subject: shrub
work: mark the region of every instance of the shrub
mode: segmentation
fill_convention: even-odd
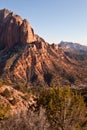
[[[0,120],[4,119],[9,111],[10,111],[10,105],[8,104],[0,103]]]
[[[57,87],[59,88],[44,89],[40,94],[39,100],[38,101],[38,105],[41,106],[45,107],[46,108],[46,112],[48,117],[48,119],[52,125],[53,128],[57,130],[70,130],[74,129],[81,128],[81,130],[87,125],[86,108],[84,101],[82,97],[76,93],[71,91],[69,87],[64,87],[66,88]]]
[[[22,83],[18,83],[20,84],[17,84],[16,89],[24,93],[27,93],[25,92],[29,93],[29,91],[26,85]]]
[[[0,79],[0,87],[4,86],[3,85],[3,80]]]
[[[7,80],[0,79],[0,87],[2,87],[4,85],[9,85],[9,81]]]

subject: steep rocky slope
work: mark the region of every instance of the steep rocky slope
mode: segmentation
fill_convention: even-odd
[[[68,55],[65,52],[62,48],[54,44],[51,45],[37,35],[34,34],[34,32],[27,21],[28,20],[21,20],[23,19],[19,16],[5,9],[0,11],[0,31],[1,29],[0,36],[0,42],[1,46],[0,55],[1,53],[0,62],[0,77],[4,80],[8,80],[8,82],[13,83],[20,84],[20,83],[25,85],[26,86],[30,87],[31,86],[39,86],[64,85],[77,85],[86,86],[87,84],[87,65],[82,63],[78,62],[78,60],[72,58]]]
[[[32,28],[31,27],[29,23],[25,18],[24,20],[18,15],[17,15],[10,11],[6,9],[2,9],[1,11],[0,9],[0,50],[8,48],[10,48],[15,44],[19,42],[26,42],[30,43],[30,42],[34,41],[34,33]]]
[[[62,49],[58,48],[58,46],[53,44],[54,45],[49,45],[49,44],[45,42],[41,40],[42,41],[38,41],[38,40],[30,44],[22,43],[18,45],[14,46],[14,48],[10,49],[8,53],[1,57],[0,66],[2,67],[1,72],[1,76],[4,80],[5,78],[9,80],[9,78],[11,82],[18,83],[22,83],[28,86],[32,86],[32,85],[36,86],[40,86],[61,85],[69,85],[74,84],[78,85],[82,84],[86,85],[87,83],[87,75],[86,70],[87,72],[87,67],[85,63],[83,62],[70,57],[70,56],[65,53]]]

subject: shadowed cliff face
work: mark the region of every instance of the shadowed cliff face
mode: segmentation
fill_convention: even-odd
[[[83,85],[87,85],[87,65],[80,60],[73,58],[65,53],[62,47],[58,47],[57,45],[53,44],[52,45],[48,44],[45,40],[34,34],[34,32],[30,25],[26,19],[22,20],[23,19],[19,16],[5,9],[4,9],[0,11],[0,74],[1,78],[9,80],[13,83],[22,83],[27,85],[28,86],[38,86],[65,85],[74,85],[74,84],[78,86],[80,83],[83,87]]]
[[[0,10],[0,50],[2,50],[6,48],[10,48],[16,43],[21,42],[25,42],[30,43],[34,41],[34,32],[30,25],[26,19],[23,20],[19,15],[17,15],[10,11],[6,9],[2,9],[4,10]]]

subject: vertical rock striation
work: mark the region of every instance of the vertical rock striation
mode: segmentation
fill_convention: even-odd
[[[15,43],[24,42],[30,43],[34,41],[34,32],[30,25],[26,19],[22,20],[22,18],[18,15],[17,15],[10,11],[6,9],[2,9],[4,10],[0,10],[0,50],[3,50],[5,48],[11,48]]]

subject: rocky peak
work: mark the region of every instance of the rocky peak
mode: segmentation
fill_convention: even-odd
[[[24,42],[30,43],[34,41],[34,32],[29,23],[25,18],[24,20],[18,15],[17,15],[10,11],[6,9],[2,9],[1,11],[0,9],[0,50],[6,49],[7,48],[11,48],[15,43]]]
[[[41,42],[45,42],[45,40],[37,35],[36,33],[35,36],[36,41]]]
[[[31,27],[29,23],[25,18],[22,22],[20,29],[20,41],[23,42],[21,41],[30,43],[34,41],[34,31]],[[21,36],[22,34],[22,38]]]
[[[7,9],[3,8],[5,9],[0,10],[0,22],[3,22],[6,17],[11,13],[13,13]]]

